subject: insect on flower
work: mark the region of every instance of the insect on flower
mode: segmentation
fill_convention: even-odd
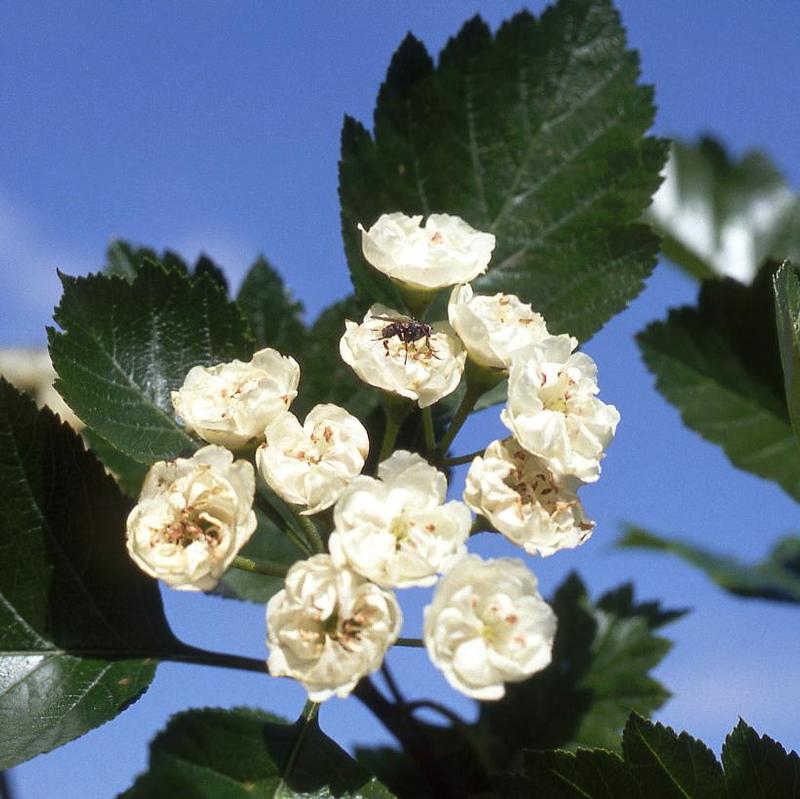
[[[437,357],[430,343],[430,337],[433,331],[431,325],[417,320],[409,316],[392,317],[388,316],[375,316],[371,318],[388,322],[382,329],[379,336],[374,340],[384,340],[384,346],[388,352],[388,344],[386,340],[395,336],[404,344],[405,352],[404,365],[408,359],[409,344],[423,339],[432,357]]]

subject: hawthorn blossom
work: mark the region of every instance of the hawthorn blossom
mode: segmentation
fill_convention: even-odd
[[[336,501],[350,481],[361,472],[369,449],[368,434],[361,422],[341,407],[331,404],[319,404],[309,412],[303,424],[289,411],[282,412],[265,428],[266,442],[259,447],[256,454],[256,461],[260,472],[266,482],[278,495],[291,504],[305,507],[304,514],[314,514],[330,506]]]
[[[234,459],[229,451],[215,444],[199,449],[192,457],[154,463],[146,476],[138,502],[128,516],[126,542],[131,557],[144,572],[176,589],[209,591],[214,588],[239,551],[253,534],[257,523],[252,507],[255,489],[254,469],[248,461]]]
[[[188,373],[181,388],[170,395],[176,414],[190,431],[207,441],[233,449],[240,449],[255,440],[263,438],[264,428],[281,412],[287,410],[296,396],[300,375],[299,364],[291,357],[282,355],[272,348],[265,348],[255,353],[248,363],[237,360],[209,367],[195,366]]]
[[[555,474],[572,475],[585,482],[597,481],[600,473],[600,461],[615,432],[620,416],[615,407],[604,403],[595,396],[598,392],[596,363],[585,353],[572,353],[572,340],[567,336],[552,336],[540,343],[520,351],[515,355],[510,368],[507,407],[501,412],[501,419],[524,449],[542,458]]]
[[[429,406],[453,392],[460,382],[466,358],[466,353],[460,340],[447,322],[437,322],[430,325],[430,335],[421,335],[413,341],[402,341],[394,326],[408,324],[409,318],[380,304],[375,304],[369,310],[361,324],[347,320],[345,332],[340,342],[340,355],[363,381],[378,388],[417,401],[421,408]]]
[[[471,509],[487,518],[494,528],[529,553],[549,556],[561,549],[574,548],[583,543],[591,536],[594,523],[586,519],[575,491],[578,481],[569,477],[559,477],[552,472],[543,460],[521,448],[512,437],[502,441],[494,441],[487,448],[483,456],[474,458],[467,475],[464,500]]]
[[[458,555],[464,552],[472,521],[469,509],[460,501],[446,502],[447,478],[416,453],[399,450],[378,466],[378,479],[365,476],[357,477],[342,494],[334,509],[334,531],[329,538],[329,548],[335,563],[348,566],[379,585],[390,587],[427,586],[435,583],[437,573],[445,571]]]
[[[545,321],[541,315],[533,311],[530,304],[523,303],[516,295],[496,294],[492,296],[475,295],[470,285],[459,285],[452,290],[448,306],[448,316],[451,325],[464,344],[471,359],[482,366],[505,371],[510,364],[513,354],[524,347],[538,343],[549,335]],[[577,340],[573,339],[573,349],[577,344]]]
[[[359,224],[362,235],[362,248],[364,256],[371,265],[403,286],[416,290],[432,290],[468,282],[486,271],[495,243],[494,235],[475,230],[459,217],[445,214],[430,214],[423,225],[421,215],[409,217],[401,213],[383,214],[367,231]]]
[[[468,696],[481,700],[498,700],[505,694],[504,683],[521,681],[550,665],[557,622],[555,614],[538,592],[538,581],[521,560],[506,558],[484,561],[476,555],[468,555],[459,560],[437,585],[432,602],[424,611],[424,641],[431,659],[454,688]]]
[[[387,650],[397,639],[402,623],[401,610],[392,592],[383,590],[349,569],[335,567],[329,555],[319,554],[291,566],[285,580],[285,587],[269,600],[266,611],[269,649],[268,668],[272,676],[289,676],[303,683],[312,701],[322,702],[334,695],[347,697],[362,677],[379,668]]]

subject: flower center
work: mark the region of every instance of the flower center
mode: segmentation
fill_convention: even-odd
[[[204,540],[209,547],[213,548],[219,544],[221,535],[221,525],[206,514],[191,506],[187,506],[178,515],[175,521],[163,530],[162,537],[164,541],[178,545],[184,548],[199,540]]]
[[[566,415],[570,410],[570,402],[572,398],[571,390],[575,383],[566,372],[559,372],[556,381],[547,386],[547,375],[542,373],[542,387],[540,393],[540,397],[545,410],[559,412]]]

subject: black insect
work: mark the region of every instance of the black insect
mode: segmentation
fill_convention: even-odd
[[[371,318],[388,322],[382,329],[376,340],[384,340],[384,346],[388,352],[388,344],[387,339],[397,336],[405,347],[405,354],[404,365],[408,359],[408,344],[424,339],[431,356],[437,357],[430,343],[430,337],[433,331],[431,325],[414,319],[408,316],[391,317],[387,316],[374,316]]]

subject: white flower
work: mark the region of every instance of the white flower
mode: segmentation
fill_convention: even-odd
[[[466,358],[466,351],[448,323],[440,322],[430,324],[430,334],[405,342],[396,334],[398,326],[409,325],[410,318],[376,303],[369,310],[361,324],[346,320],[346,330],[340,342],[340,356],[356,373],[360,379],[380,389],[417,401],[421,408],[431,405],[454,391],[460,382]]]
[[[504,683],[521,681],[549,666],[557,623],[556,616],[537,590],[537,579],[520,560],[508,558],[484,561],[476,555],[468,555],[457,562],[438,584],[431,604],[424,611],[424,640],[431,659],[455,689],[477,700],[499,700],[505,693]]]
[[[522,303],[516,295],[496,294],[492,296],[475,295],[470,285],[459,285],[452,290],[448,306],[448,316],[451,325],[464,344],[471,359],[485,367],[506,370],[514,353],[527,346],[538,343],[549,335],[543,316],[532,310],[530,304]],[[577,344],[577,340],[573,339],[573,349]]]
[[[257,448],[256,459],[259,471],[267,483],[278,495],[291,504],[305,506],[304,514],[314,514],[330,506],[336,501],[350,481],[361,472],[369,449],[368,434],[361,422],[342,408],[332,404],[319,404],[309,412],[303,426],[291,412],[281,412],[266,429],[266,443]]]
[[[176,589],[209,591],[214,587],[256,528],[256,516],[252,509],[255,487],[255,474],[251,464],[243,460],[234,461],[231,452],[216,445],[209,445],[197,451],[191,458],[155,463],[146,476],[138,503],[127,519],[127,546],[132,559],[143,571]]]
[[[422,215],[409,217],[401,213],[383,214],[367,232],[361,225],[363,254],[371,265],[394,280],[412,289],[432,290],[470,281],[486,271],[495,243],[494,235],[475,230],[459,217],[445,214],[430,214],[422,227]]]
[[[182,387],[171,395],[176,414],[182,419],[187,429],[207,441],[234,449],[241,448],[254,440],[263,438],[264,428],[281,412],[288,409],[297,394],[300,372],[297,362],[289,356],[283,356],[274,349],[266,348],[255,353],[248,363],[237,360],[209,367],[195,366],[188,372]]]
[[[510,369],[507,408],[501,412],[501,420],[512,432],[522,447],[546,461],[552,471],[560,475],[573,475],[586,483],[599,479],[600,461],[615,432],[620,417],[616,408],[597,399],[596,365],[588,355],[581,353],[571,354],[572,344],[568,336],[554,336],[516,354]]]
[[[512,439],[491,442],[483,456],[474,458],[467,475],[464,499],[468,506],[488,519],[493,527],[530,554],[551,555],[561,549],[575,548],[590,538],[594,523],[586,519],[575,491],[578,481],[569,477],[558,478],[540,458],[525,451]]]
[[[464,552],[472,521],[470,510],[458,500],[445,503],[447,488],[446,477],[417,454],[398,450],[378,467],[378,479],[365,476],[358,477],[349,485],[334,508],[334,530],[328,543],[331,554],[337,564],[346,564],[379,585],[390,587],[428,586],[435,582],[437,573],[445,571],[457,556]]]
[[[303,683],[312,701],[321,702],[333,696],[347,697],[361,678],[379,668],[387,650],[397,639],[402,623],[401,611],[393,594],[380,588],[348,569],[336,569],[328,555],[320,554],[294,564],[286,575],[285,588],[270,598],[267,607],[268,644],[270,652],[267,664],[272,676],[289,676]]]

